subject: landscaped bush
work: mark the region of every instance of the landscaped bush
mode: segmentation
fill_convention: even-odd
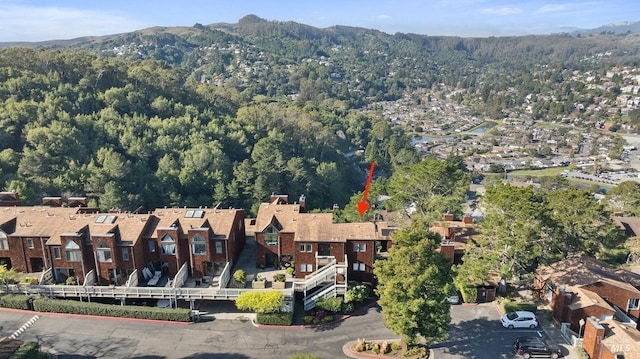
[[[354,307],[354,303],[352,302],[348,302],[350,303],[343,303],[343,307],[342,309],[344,313],[351,313],[353,312],[355,308]]]
[[[286,278],[286,275],[283,273],[280,273],[273,275],[273,280],[276,282],[285,282]]]
[[[535,303],[531,302],[518,302],[510,301],[506,300],[503,305],[504,309],[505,312],[524,311],[534,312],[537,310],[537,306]]]
[[[8,359],[45,359],[49,358],[49,355],[40,351],[39,348],[39,344],[36,342],[26,342],[17,349]]]
[[[312,354],[296,353],[289,357],[289,359],[321,359],[320,356]]]
[[[288,275],[293,276],[295,273],[295,269],[292,267],[290,267],[286,269],[287,274],[290,274]]]
[[[185,308],[171,309],[151,307],[125,306],[95,303],[80,302],[71,300],[64,300],[44,298],[40,298],[34,301],[34,307],[35,311],[80,314],[129,318],[148,319],[187,322],[191,320],[190,314],[190,310]]]
[[[370,294],[370,290],[369,286],[363,284],[358,282],[353,281],[349,281],[347,290],[344,297],[344,302],[349,303],[357,302],[355,303],[361,302],[368,298]]]
[[[29,308],[27,302],[27,300],[31,297],[27,295],[10,294],[6,295],[0,296],[0,306],[3,307],[8,308],[28,310]]]
[[[309,315],[305,315],[307,316],[304,316],[303,321],[305,325],[309,325],[317,323],[317,319],[313,316]]]
[[[342,311],[342,305],[343,301],[342,297],[331,297],[329,298],[324,298],[317,300],[315,304],[318,309],[330,312],[336,313]]]
[[[244,270],[240,269],[239,269],[235,271],[233,275],[233,280],[239,283],[243,283],[244,284],[246,280],[246,273]]]
[[[475,303],[477,300],[477,288],[472,286],[463,286],[457,288],[460,292],[465,303]]]
[[[273,312],[271,313],[256,313],[256,323],[264,325],[292,325],[293,321],[293,312]]]
[[[26,277],[22,279],[21,278],[20,283],[25,284],[30,284],[35,285],[39,284],[39,280],[33,277]]]

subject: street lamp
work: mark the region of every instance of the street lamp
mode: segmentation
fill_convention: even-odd
[[[579,329],[579,338],[582,338],[583,330],[583,328],[585,324],[585,321],[582,317],[579,321],[580,328]]]

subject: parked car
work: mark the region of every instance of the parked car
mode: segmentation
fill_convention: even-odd
[[[531,336],[526,337],[520,337],[515,339],[514,346],[515,353],[526,359],[533,358],[551,358],[555,359],[561,357],[562,353],[559,347],[548,342],[539,337]]]
[[[462,303],[461,302],[460,299],[460,296],[457,294],[451,294],[447,299],[449,303],[453,305]]]
[[[534,313],[526,311],[516,311],[504,314],[501,319],[501,323],[503,327],[511,329],[516,328],[534,328],[538,326],[538,322],[536,317]]]

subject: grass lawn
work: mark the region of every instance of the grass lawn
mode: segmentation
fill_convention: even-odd
[[[553,167],[551,168],[538,169],[524,170],[520,170],[509,172],[508,171],[508,175],[514,177],[521,177],[525,176],[534,177],[539,177],[556,176],[560,175],[563,171],[572,169],[569,167]]]

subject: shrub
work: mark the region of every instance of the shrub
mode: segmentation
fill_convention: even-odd
[[[321,359],[321,357],[313,354],[297,353],[295,353],[288,358],[291,359]]]
[[[286,272],[291,276],[293,276],[295,273],[295,269],[292,267],[288,267],[290,268],[287,268]]]
[[[371,351],[375,354],[380,354],[381,351],[380,348],[379,344],[375,343],[374,342],[371,346]]]
[[[247,291],[240,294],[235,302],[236,307],[241,310],[251,310],[258,313],[278,312],[282,307],[284,302],[284,296],[280,291],[274,290],[269,291]]]
[[[0,306],[3,307],[8,308],[28,310],[29,309],[27,301],[31,296],[24,295],[12,294],[0,296]]]
[[[317,322],[317,318],[313,317],[315,316],[306,315],[303,319],[304,324],[309,325],[318,323]]]
[[[391,350],[394,351],[398,351],[403,347],[399,344],[401,343],[396,342],[392,342],[391,345]]]
[[[67,286],[68,285],[76,285],[77,283],[75,278],[73,277],[67,277],[66,282],[65,280]]]
[[[274,312],[270,313],[256,313],[256,323],[264,325],[283,325],[287,326],[292,325],[293,321],[293,312]]]
[[[407,357],[411,357],[415,356],[424,357],[426,356],[426,350],[423,346],[415,345],[417,346],[413,346],[407,347],[407,349],[403,352],[403,356]]]
[[[346,292],[343,300],[347,303],[364,301],[370,294],[370,288],[367,286],[358,282],[349,281],[348,288]]]
[[[39,280],[33,277],[26,277],[22,279],[21,278],[20,283],[26,284],[30,284],[35,285],[39,284]]]
[[[537,306],[535,303],[531,302],[519,302],[505,301],[504,306],[503,305],[505,313],[506,312],[523,311],[527,311],[534,312],[537,310]]]
[[[343,299],[340,297],[331,297],[329,298],[323,298],[316,301],[316,308],[326,311],[335,313],[341,311]]]
[[[465,303],[475,303],[477,300],[477,288],[473,286],[465,286],[463,287],[457,288],[460,292]]]
[[[125,306],[97,303],[79,302],[71,300],[64,300],[44,298],[39,298],[33,302],[35,311],[48,312],[65,313],[117,317],[174,321],[186,322],[191,321],[190,310],[184,308],[172,309],[151,307]]]
[[[273,276],[273,280],[276,282],[285,282],[286,278],[286,275],[283,273],[278,273]]]
[[[386,342],[382,342],[380,346],[380,350],[382,354],[386,354],[390,352],[391,350],[389,343],[385,341]]]
[[[241,283],[245,283],[246,279],[246,273],[244,270],[240,269],[239,269],[234,272],[233,277],[234,281]]]
[[[585,348],[580,348],[578,349],[577,350],[577,355],[579,359],[589,359],[589,355],[587,353],[584,349]]]
[[[348,302],[350,303],[343,303],[343,307],[342,309],[344,313],[352,313],[354,310],[354,306],[353,302]]]
[[[334,317],[330,315],[326,316],[321,320],[326,323],[333,321]]]
[[[322,320],[326,315],[327,317],[327,312],[323,310],[317,310],[314,315],[318,320]]]
[[[38,342],[26,342],[19,347],[13,354],[9,356],[9,359],[45,359],[49,358],[49,355],[40,351]]]
[[[365,351],[367,347],[364,339],[358,339],[353,349],[357,352],[361,352]]]

